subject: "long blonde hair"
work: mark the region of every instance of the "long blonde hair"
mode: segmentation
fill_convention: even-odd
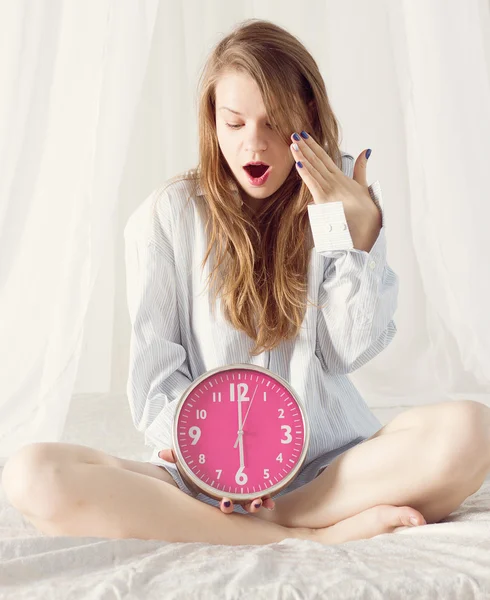
[[[309,258],[313,243],[307,207],[313,200],[311,193],[294,166],[281,187],[264,201],[263,206],[254,214],[242,203],[237,182],[219,147],[216,129],[215,89],[220,76],[230,72],[240,72],[250,75],[259,87],[267,113],[275,129],[289,146],[292,131],[307,130],[341,169],[342,156],[337,140],[339,128],[328,99],[325,85],[316,62],[299,40],[282,28],[267,20],[249,19],[241,23],[215,46],[205,65],[200,78],[199,105],[199,164],[195,172],[206,200],[208,245],[202,268],[209,258],[213,245],[218,246],[217,263],[210,275],[212,285],[219,279],[221,284],[213,292],[213,306],[221,289],[224,317],[237,329],[244,331],[256,343],[251,352],[253,356],[274,348],[283,341],[297,336],[306,312]]]

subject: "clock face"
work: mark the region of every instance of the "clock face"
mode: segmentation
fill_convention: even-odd
[[[286,382],[266,369],[254,366],[235,365],[206,372],[186,394],[177,413],[174,425],[174,446],[185,474],[207,494],[217,497],[227,496],[235,500],[245,500],[273,493],[286,485],[297,473],[306,455],[308,436],[308,426],[301,405]]]

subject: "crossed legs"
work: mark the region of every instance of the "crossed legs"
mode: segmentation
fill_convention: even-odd
[[[167,473],[155,465],[120,459],[91,448],[69,444],[38,444],[21,450],[6,463],[2,479],[8,498],[37,527],[50,535],[92,535],[106,537],[133,537],[174,541],[203,541],[228,544],[267,543],[291,537],[310,539],[311,532],[324,529],[324,543],[335,543],[347,539],[360,539],[363,525],[362,515],[371,518],[377,509],[385,510],[384,517],[389,519],[380,530],[377,512],[375,527],[369,526],[369,537],[383,531],[392,531],[403,510],[394,508],[407,506],[420,511],[427,523],[437,522],[455,510],[465,498],[478,490],[490,468],[490,409],[477,402],[461,401],[413,408],[399,415],[369,439],[345,452],[329,465],[314,481],[275,500],[276,510],[247,515],[228,515],[181,492]],[[387,515],[384,505],[391,505],[393,515]]]
[[[275,498],[275,511],[261,511],[253,517],[291,527],[300,526],[314,528],[330,526],[374,506],[384,504],[399,506],[407,505],[421,512],[427,523],[435,523],[449,515],[469,496],[479,489],[490,469],[490,409],[481,403],[470,401],[449,401],[436,404],[415,407],[400,414],[370,438],[339,456],[313,481],[285,495]]]

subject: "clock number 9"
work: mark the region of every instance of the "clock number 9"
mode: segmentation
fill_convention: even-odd
[[[201,436],[201,431],[199,427],[197,426],[192,426],[189,430],[188,435],[192,438],[192,442],[191,445],[196,445],[198,442]]]

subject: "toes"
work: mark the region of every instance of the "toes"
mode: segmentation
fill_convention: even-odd
[[[426,521],[423,515],[417,510],[407,506],[401,507],[400,518],[399,516],[400,521],[403,525],[411,527],[416,526],[425,525]]]
[[[395,532],[404,527],[412,527],[426,524],[425,518],[420,512],[413,508],[408,506],[382,505],[378,505],[365,511],[360,514],[368,515],[379,525],[389,531],[396,527]],[[411,517],[415,519],[415,523],[410,522]]]
[[[383,505],[378,507],[381,512],[382,519],[386,525],[411,527],[425,525],[426,521],[422,513],[409,506],[403,506],[401,507],[389,505]],[[411,519],[415,519],[412,523]]]

